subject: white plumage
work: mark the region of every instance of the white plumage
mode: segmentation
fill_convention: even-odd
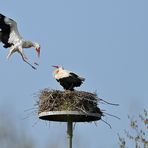
[[[56,68],[53,72],[53,75],[54,77],[60,84],[65,90],[69,90],[73,91],[74,89],[74,87],[78,87],[82,84],[85,79],[86,78],[81,77],[74,73],[70,71],[66,70],[61,66],[52,66]]]
[[[37,43],[23,39],[21,35],[20,35],[17,27],[17,23],[13,20],[1,14],[0,15],[0,41],[5,45],[2,47],[6,48],[10,48],[9,52],[7,56],[8,60],[10,58],[13,53],[18,52],[21,56],[24,62],[25,62],[31,66],[32,68],[36,69],[32,64],[28,62],[28,59],[24,53],[23,48],[29,48],[34,47],[38,55],[39,58],[40,52],[40,45]]]

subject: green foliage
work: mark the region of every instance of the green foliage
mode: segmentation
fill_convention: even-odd
[[[118,133],[119,143],[120,148],[124,148],[128,147],[130,141],[131,142],[135,145],[135,148],[148,148],[148,132],[147,134],[148,130],[148,114],[147,110],[144,109],[143,114],[139,114],[138,119],[134,119],[130,116],[128,116],[128,118],[130,121],[130,130],[124,130],[125,135],[124,139],[123,137],[121,137]]]

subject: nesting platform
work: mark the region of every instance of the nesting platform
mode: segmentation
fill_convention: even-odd
[[[68,122],[69,120],[75,122],[87,122],[99,120],[101,119],[101,114],[93,113],[86,113],[75,111],[50,111],[48,112],[43,112],[39,114],[39,118],[44,120],[53,121],[64,122]]]
[[[88,122],[100,120],[103,115],[103,114],[98,106],[99,99],[98,98],[96,94],[97,93],[92,93],[81,91],[62,91],[58,90],[44,89],[45,90],[41,90],[38,96],[39,98],[38,107],[39,105],[38,114],[39,118],[43,120],[53,121],[62,122],[66,122],[70,121],[75,122]]]

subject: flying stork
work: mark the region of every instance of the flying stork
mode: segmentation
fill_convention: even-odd
[[[56,79],[65,90],[69,90],[73,91],[74,89],[74,87],[78,87],[82,84],[85,79],[86,78],[81,77],[74,73],[70,71],[66,70],[61,66],[51,66],[57,68],[53,71],[53,75],[55,79]]]
[[[2,14],[0,14],[0,43],[1,41],[4,45],[3,46],[4,48],[8,48],[10,49],[8,55],[7,54],[7,59],[9,59],[13,53],[18,52],[21,56],[24,62],[25,62],[30,65],[33,69],[36,69],[32,64],[28,62],[28,58],[26,56],[23,51],[23,48],[29,48],[34,47],[38,55],[39,58],[40,52],[40,45],[38,43],[27,40],[26,40],[20,35],[17,27],[17,23],[13,20],[7,17]],[[34,64],[38,65],[37,64],[36,61]]]

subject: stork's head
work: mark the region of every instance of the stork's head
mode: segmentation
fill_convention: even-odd
[[[59,71],[59,66],[57,65],[52,65],[52,67],[57,68],[53,71],[53,75],[55,78],[58,73]]]
[[[58,73],[60,73],[58,72],[64,70],[65,69],[61,66],[56,65],[52,65],[52,67],[56,68],[53,73],[54,73],[54,75]]]
[[[34,46],[38,55],[39,58],[40,55],[40,45],[38,43],[34,43]]]

